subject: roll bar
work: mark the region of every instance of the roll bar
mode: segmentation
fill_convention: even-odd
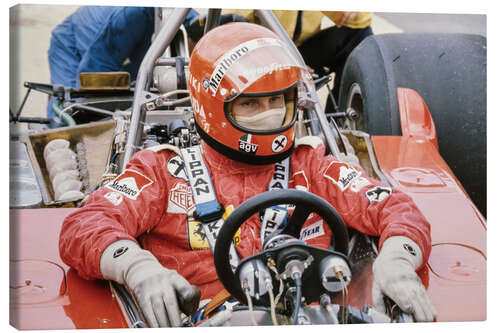
[[[123,158],[120,168],[121,172],[132,156],[139,148],[145,121],[146,111],[142,106],[151,98],[151,94],[148,90],[151,84],[153,69],[156,61],[163,53],[174,38],[179,28],[184,21],[190,9],[191,8],[175,8],[167,18],[165,23],[149,48],[140,66],[137,76],[132,109],[132,113],[130,125]],[[307,88],[311,98],[314,102],[313,112],[309,112],[309,118],[311,122],[312,134],[321,136],[323,134],[330,151],[335,157],[340,159],[340,151],[337,145],[336,139],[340,137],[338,127],[333,121],[335,133],[330,126],[320,103],[313,83],[307,82]],[[305,63],[301,55],[271,10],[256,10],[256,13],[266,27],[278,34],[297,58],[304,67]],[[217,26],[218,25],[221,9],[209,9],[207,17],[205,32]],[[318,121],[321,128],[321,131],[318,126]]]

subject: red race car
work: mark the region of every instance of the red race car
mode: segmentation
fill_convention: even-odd
[[[367,174],[408,194],[431,224],[432,251],[427,265],[418,273],[437,311],[437,321],[477,321],[486,319],[485,120],[485,38],[471,35],[398,34],[370,36],[351,54],[345,66],[338,104],[332,112],[323,112],[316,93],[330,78],[315,78],[307,88],[309,99],[303,101],[304,116],[297,125],[306,132],[322,136],[329,152],[334,155],[353,154]],[[89,83],[76,89],[25,82],[27,88],[44,91],[59,98],[54,105],[56,113],[68,126],[11,136],[10,285],[10,324],[19,329],[107,328],[146,327],[139,308],[125,287],[113,282],[83,279],[60,259],[58,245],[60,229],[65,217],[79,206],[86,195],[115,177],[138,147],[145,148],[164,143],[183,147],[198,144],[199,137],[191,121],[193,110],[187,95],[184,70],[189,58],[186,35],[181,25],[189,9],[159,10],[167,18],[142,63],[134,89],[130,88],[126,73],[90,73],[80,79]],[[412,322],[412,317],[402,312],[388,300],[387,312],[381,313],[371,307],[372,263],[377,254],[377,239],[349,230],[348,238],[341,240],[350,246],[344,251],[337,248],[325,251],[306,246],[289,235],[285,235],[252,259],[270,258],[294,246],[309,252],[315,263],[329,256],[341,262],[348,277],[345,281],[329,280],[338,283],[349,282],[347,287],[331,287],[331,301],[323,302],[324,290],[317,286],[306,287],[305,322],[315,324]],[[223,326],[250,325],[252,316],[260,325],[272,325],[277,313],[280,323],[290,323],[290,314],[285,303],[274,308],[265,300],[255,300],[254,309],[243,299],[227,260],[229,230],[217,244],[215,263],[222,283],[242,303],[195,324],[199,326]],[[55,139],[69,140],[79,170],[78,191],[83,195],[64,196],[55,185],[49,160],[44,157],[44,148]],[[252,211],[279,200],[268,192],[251,199],[231,213],[228,228],[241,225]],[[290,190],[279,194],[287,203],[313,205],[311,209],[324,209],[314,198]],[[258,11],[263,23],[277,33],[296,50],[271,11]],[[209,10],[206,26],[210,29],[221,12]],[[474,122],[465,121],[469,111],[475,111]],[[314,278],[322,279],[324,272],[319,268]],[[183,321],[186,326],[194,325],[188,318]],[[18,114],[13,121],[22,121]],[[465,75],[468,83],[461,84]]]

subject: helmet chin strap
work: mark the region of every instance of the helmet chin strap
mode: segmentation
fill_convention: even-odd
[[[248,129],[255,130],[272,130],[282,128],[286,113],[286,105],[285,107],[272,109],[257,114],[253,116],[234,115],[234,120],[241,126]]]

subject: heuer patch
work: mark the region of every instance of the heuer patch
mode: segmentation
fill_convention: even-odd
[[[195,205],[191,189],[189,185],[179,182],[170,190],[169,195],[167,212],[171,213],[184,214],[192,215],[195,209]]]
[[[259,146],[258,145],[251,142],[252,138],[252,134],[245,134],[239,138],[239,150],[248,153],[255,155],[257,151]]]
[[[173,177],[183,179],[187,181],[189,181],[188,180],[184,167],[184,163],[182,159],[179,155],[175,155],[169,159],[167,163],[167,167],[168,171]]]
[[[392,189],[388,187],[377,186],[373,188],[368,190],[367,190],[365,194],[370,203],[376,202],[380,202],[387,198],[392,193]]]
[[[118,206],[123,200],[123,196],[119,193],[113,192],[109,192],[104,195],[104,196],[107,200],[111,202],[114,206]]]
[[[361,176],[361,172],[357,170],[353,167],[346,163],[337,161],[332,161],[325,171],[324,173],[324,177],[330,180],[339,187],[341,191],[343,191],[348,188],[351,183],[357,178]]]
[[[104,186],[131,199],[136,200],[140,193],[147,187],[153,183],[153,181],[147,177],[143,175],[137,171],[126,169],[123,173],[118,176],[110,183]]]
[[[306,240],[314,238],[325,234],[323,226],[323,221],[321,220],[319,221],[314,223],[302,229],[300,235],[300,239],[302,240]]]

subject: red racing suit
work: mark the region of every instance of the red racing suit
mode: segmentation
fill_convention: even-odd
[[[165,267],[176,270],[192,284],[200,287],[203,299],[211,298],[222,288],[215,271],[212,254],[201,227],[191,216],[195,208],[191,191],[179,155],[170,149],[143,150],[135,154],[128,164],[125,171],[111,183],[92,193],[85,206],[71,214],[64,221],[60,235],[60,254],[63,261],[76,269],[83,278],[102,278],[100,267],[101,254],[110,243],[120,239],[138,240],[143,248],[152,252]],[[347,226],[369,235],[380,236],[379,248],[388,237],[398,235],[407,236],[417,243],[422,251],[425,265],[430,251],[430,226],[409,196],[395,189],[387,188],[375,180],[367,178],[361,170],[336,160],[331,156],[324,156],[325,150],[323,144],[314,148],[308,145],[299,145],[291,155],[289,188],[305,190],[321,196],[333,205],[342,217]],[[229,211],[248,199],[267,190],[274,173],[274,165],[250,165],[231,160],[215,151],[206,144],[202,144],[204,159],[210,174],[218,202]],[[260,222],[256,215],[241,226],[234,243],[241,259],[259,252],[261,247],[260,234]],[[330,229],[315,215],[306,221],[300,236],[310,245],[326,248],[330,242]]]

